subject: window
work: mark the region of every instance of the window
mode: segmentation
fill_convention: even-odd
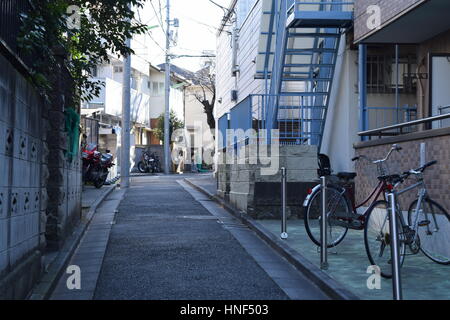
[[[164,95],[164,82],[152,82],[152,95],[155,96],[160,96]]]
[[[395,57],[387,54],[375,54],[367,56],[367,88],[369,93],[394,93],[396,89],[397,75]],[[398,64],[399,68],[399,79],[398,84],[400,93],[409,93],[407,94],[415,93],[417,88],[417,77],[416,72],[417,66],[416,61],[416,57],[412,55],[407,55],[405,56],[400,56]]]
[[[114,66],[114,73],[123,73],[123,67],[121,66]]]

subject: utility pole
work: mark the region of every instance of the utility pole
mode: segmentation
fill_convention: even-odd
[[[131,132],[130,117],[131,85],[131,55],[124,56],[123,79],[122,112],[122,120],[121,143],[121,188],[129,188],[130,184],[130,136]],[[131,46],[131,40],[129,37],[126,41],[126,46],[130,48]]]
[[[170,174],[170,168],[171,159],[170,142],[171,138],[170,135],[170,89],[171,85],[170,76],[170,40],[171,36],[170,31],[170,27],[171,23],[170,18],[170,0],[166,0],[166,54],[165,77],[165,106],[164,129],[164,170],[165,174]]]

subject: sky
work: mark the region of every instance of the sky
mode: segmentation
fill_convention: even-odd
[[[178,39],[177,44],[172,50],[172,54],[185,55],[201,55],[204,50],[216,51],[216,40],[217,30],[224,15],[224,10],[216,6],[208,0],[171,0],[171,18],[178,18],[180,25],[178,29]],[[165,62],[164,52],[165,44],[165,36],[160,25],[162,23],[165,29],[166,0],[148,0],[145,9],[140,12],[138,18],[141,22],[154,27],[145,41],[146,45],[139,46],[135,49],[136,53],[148,61],[155,65]],[[177,58],[172,61],[172,63],[192,71],[195,71],[201,68],[201,58]],[[215,0],[213,1],[225,7],[229,6],[231,0]],[[148,50],[144,50],[143,47],[148,47]]]

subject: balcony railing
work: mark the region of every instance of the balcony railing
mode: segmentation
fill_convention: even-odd
[[[361,132],[357,134],[362,137],[369,137],[370,140],[374,137],[379,138],[397,136],[409,133],[412,131],[416,131],[418,129],[411,129],[420,125],[424,125],[429,128],[436,123],[442,123],[443,120],[450,119],[450,114],[445,114],[416,120],[394,125]]]
[[[22,53],[19,49],[17,39],[19,35],[22,24],[20,14],[29,12],[32,8],[32,6],[28,0],[0,0],[0,39],[1,45],[7,50],[9,54],[14,56],[18,60],[28,66],[30,66],[31,60]]]
[[[293,6],[296,11],[329,11],[327,12],[334,11],[353,11],[354,7],[354,1],[350,1],[328,0],[292,0]]]
[[[410,106],[407,105],[399,107],[367,107],[368,125],[368,129],[374,129],[393,125],[412,121],[417,120],[417,106]],[[409,128],[412,130],[415,128]]]

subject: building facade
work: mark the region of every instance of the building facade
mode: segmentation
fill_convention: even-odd
[[[337,1],[302,1],[266,0],[254,1],[249,8],[247,0],[242,5],[248,13],[242,14],[238,0],[230,2],[229,13],[222,23],[218,34],[217,87],[219,104],[216,113],[218,133],[222,133],[222,141],[218,141],[217,150],[230,149],[230,142],[225,139],[227,129],[279,129],[281,150],[294,146],[316,148],[315,153],[329,154],[334,172],[358,172],[357,185],[357,198],[361,201],[376,181],[376,169],[369,164],[355,163],[351,161],[355,154],[366,154],[375,159],[382,159],[393,143],[404,144],[404,152],[393,156],[390,169],[392,173],[408,170],[427,160],[438,160],[439,164],[429,171],[427,179],[432,197],[450,207],[448,196],[442,191],[448,186],[449,160],[445,147],[450,121],[445,119],[391,129],[384,128],[450,113],[450,100],[448,87],[449,67],[449,24],[444,16],[449,3],[441,0],[357,1],[343,4]],[[218,179],[223,181],[223,194],[233,194],[231,174],[224,174]],[[308,174],[297,177],[292,182],[314,181],[318,178],[314,171],[318,165],[312,165]],[[296,164],[308,162],[298,155]],[[252,186],[246,195],[255,193]],[[233,164],[228,170],[239,167]],[[406,202],[414,198],[412,193]],[[299,169],[287,167],[288,171]]]

